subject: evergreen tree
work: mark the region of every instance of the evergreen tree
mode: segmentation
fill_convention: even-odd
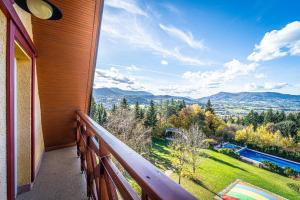
[[[140,119],[144,119],[144,117],[145,113],[143,108],[140,108],[140,110],[139,115]]]
[[[295,122],[296,121],[296,117],[293,113],[289,113],[287,117],[287,120],[294,121]]]
[[[183,109],[184,108],[186,108],[186,103],[184,99],[182,102]]]
[[[278,109],[274,115],[274,123],[278,123],[284,121],[285,119],[285,115],[284,111],[279,112]]]
[[[265,112],[263,112],[265,111],[261,112],[259,116],[260,124],[263,124],[264,122],[265,116]]]
[[[150,106],[146,114],[145,126],[154,128],[157,124],[157,115],[155,107],[154,102],[152,99],[150,102]]]
[[[167,101],[166,104],[166,117],[168,118],[174,114],[176,114],[176,110],[175,105],[176,107],[174,100],[175,99],[171,99],[171,104],[168,99]]]
[[[299,111],[296,115],[296,121],[297,127],[299,131],[300,134],[300,113]],[[299,136],[300,138],[300,135]]]
[[[259,118],[259,114],[256,112],[252,110],[244,117],[244,124],[247,125],[251,125],[252,123],[252,126],[253,124],[255,131],[260,122]]]
[[[211,103],[210,99],[208,99],[205,110],[205,112],[209,111],[213,114],[214,114],[214,110]]]
[[[117,109],[117,108],[116,104],[113,104],[111,111],[113,114]]]
[[[140,103],[136,102],[135,107],[135,117],[136,119],[140,119],[141,118],[140,115],[140,109],[139,104]]]
[[[95,120],[96,120],[97,105],[97,104],[94,99],[94,98],[93,96],[91,100],[90,111],[90,117]]]
[[[274,122],[275,121],[274,118],[274,114],[272,109],[268,109],[266,113],[265,112],[264,121],[265,124]]]
[[[101,125],[102,125],[106,122],[107,118],[107,113],[102,103],[101,104],[97,106],[96,119],[97,122]]]
[[[120,104],[121,108],[125,109],[129,109],[129,105],[127,99],[124,97],[121,102],[121,106]]]
[[[292,137],[296,136],[297,132],[296,123],[294,121],[288,120],[286,121],[282,121],[276,124],[275,123],[275,128],[276,130],[280,130],[281,134],[286,137],[290,136]]]
[[[186,104],[184,100],[182,100],[181,102],[180,100],[178,107],[178,111],[179,111],[186,107]]]

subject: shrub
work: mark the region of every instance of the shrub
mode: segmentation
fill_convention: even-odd
[[[217,143],[217,141],[213,139],[204,139],[202,142],[205,148],[213,149],[214,145],[218,144]]]
[[[233,149],[222,148],[217,151],[224,154],[235,158],[238,159],[240,158],[240,154],[234,151]]]
[[[268,170],[272,172],[274,172],[280,174],[284,174],[283,172],[283,168],[280,167],[272,162],[268,161],[263,161],[262,164],[263,162],[263,167]]]
[[[286,169],[285,167],[283,171],[284,175],[285,175],[289,177],[296,177],[298,174],[298,172],[293,169],[289,167],[286,167]]]
[[[273,172],[283,175],[290,177],[297,177],[299,174],[299,172],[298,172],[293,169],[289,167],[287,167],[283,168],[277,165],[272,162],[268,161],[263,161],[262,164],[263,162],[263,167],[268,170],[272,172]]]
[[[300,194],[300,184],[293,183],[289,183],[286,185],[294,191]]]

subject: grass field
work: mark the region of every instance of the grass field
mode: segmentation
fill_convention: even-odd
[[[186,178],[183,177],[181,185],[196,196],[196,197],[209,200],[213,199],[216,194],[224,189],[232,182],[237,179],[239,179],[267,190],[292,200],[300,199],[299,193],[292,190],[286,185],[289,183],[296,183],[300,184],[300,182],[265,170],[243,162],[220,153],[209,150],[202,150],[210,156],[206,158],[202,157],[196,170],[197,177],[200,177],[200,182],[196,183]],[[153,144],[151,152],[151,159],[157,167],[164,171],[170,169],[171,169],[172,158],[170,155],[170,150],[168,147],[168,142],[164,139],[153,139]],[[173,172],[170,177],[177,182],[179,177]],[[187,167],[192,167],[188,165]]]

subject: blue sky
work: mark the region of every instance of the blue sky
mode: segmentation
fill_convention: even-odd
[[[122,89],[150,91],[155,94],[167,94],[197,98],[214,94],[219,92],[268,91],[295,94],[300,94],[300,12],[300,1],[258,0],[222,0],[170,0],[166,1],[152,0],[106,0],[103,15],[94,85],[95,88],[104,87],[118,87]]]

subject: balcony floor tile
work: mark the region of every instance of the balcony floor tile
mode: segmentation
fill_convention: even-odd
[[[22,194],[17,197],[17,200],[79,200],[83,200],[88,199],[86,196],[86,182],[84,174],[80,174],[80,160],[77,156],[76,151],[76,147],[69,147],[71,148],[66,148],[48,152],[45,153],[41,166],[34,185],[32,190],[28,192]]]

